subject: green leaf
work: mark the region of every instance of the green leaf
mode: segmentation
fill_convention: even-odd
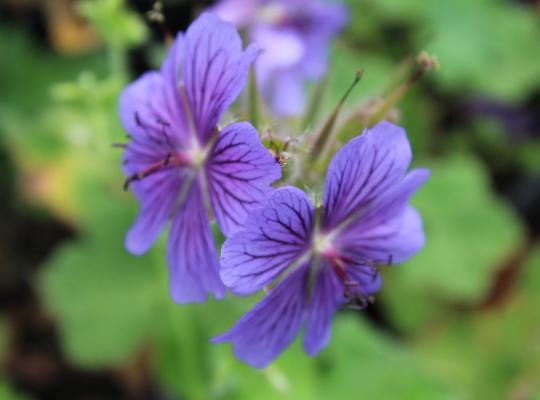
[[[156,272],[158,268],[166,268],[161,257],[155,258],[155,251],[144,257],[135,257],[127,253],[123,246],[125,234],[133,217],[132,210],[114,198],[109,200],[109,205],[105,206],[95,199],[100,211],[94,210],[91,214],[94,219],[78,238],[62,247],[49,262],[44,270],[43,285],[47,303],[59,319],[64,344],[69,357],[77,363],[88,365],[102,365],[124,361],[134,353],[149,334],[155,315],[155,308],[162,291],[167,292],[166,285]]]
[[[467,393],[473,398],[533,398],[540,388],[537,377],[540,372],[540,347],[538,343],[538,334],[540,330],[540,318],[537,312],[537,306],[540,299],[540,248],[537,248],[523,268],[519,279],[504,304],[494,309],[449,315],[432,329],[427,329],[417,335],[412,344],[422,363],[442,380]]]
[[[25,400],[30,399],[30,397],[20,393],[15,390],[6,382],[2,379],[0,379],[0,399],[5,400]]]
[[[79,2],[78,7],[81,15],[91,20],[91,21],[105,41],[112,47],[119,48],[125,48],[133,46],[142,42],[148,33],[146,27],[136,14],[128,10],[125,6],[124,0],[84,0]]]
[[[328,348],[323,352],[318,360],[321,376],[320,398],[348,398],[353,392],[355,398],[376,399],[391,398],[408,399],[445,399],[456,398],[455,394],[450,391],[436,380],[429,371],[419,366],[412,353],[408,351],[404,344],[394,340],[354,315],[344,315],[337,318],[334,324],[334,331],[332,341]]]
[[[493,1],[446,0],[435,2],[426,2],[427,12],[427,29],[433,33],[433,42],[428,45],[428,49],[439,57],[442,67],[435,77],[445,88],[456,92],[462,90],[473,90],[505,100],[521,100],[531,87],[540,83],[538,68],[540,64],[540,51],[538,51],[538,19],[534,11],[511,3],[497,0]]]

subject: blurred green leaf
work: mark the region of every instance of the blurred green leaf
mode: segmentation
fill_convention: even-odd
[[[157,301],[162,291],[168,291],[165,283],[156,276],[156,268],[167,268],[152,258],[153,254],[138,258],[127,253],[123,246],[124,237],[133,216],[131,209],[115,199],[110,199],[109,205],[105,207],[100,203],[100,213],[92,212],[94,219],[78,238],[62,247],[49,262],[45,269],[43,284],[47,303],[53,312],[58,316],[62,335],[68,355],[77,363],[89,365],[115,364],[125,360],[134,353],[148,335],[152,327]]]
[[[332,341],[327,350],[323,351],[319,359],[321,379],[317,380],[321,383],[320,398],[345,398],[354,393],[354,398],[381,399],[386,398],[390,399],[394,398],[415,400],[424,399],[457,399],[456,392],[452,392],[438,382],[428,370],[422,368],[412,353],[407,350],[403,344],[394,340],[353,315],[343,315],[335,321]]]
[[[146,27],[137,15],[126,8],[124,0],[82,0],[78,5],[80,14],[89,19],[104,39],[111,47],[118,48],[127,48],[137,44],[143,41],[147,35],[147,31]]]
[[[1,379],[0,380],[0,399],[5,400],[27,400],[31,398],[14,390],[8,383]]]
[[[472,90],[506,100],[520,100],[530,87],[540,83],[538,68],[540,64],[540,50],[538,46],[538,36],[540,32],[537,15],[533,9],[498,0],[471,1],[467,0],[445,0],[436,2],[425,2],[428,9],[428,29],[432,31],[434,38],[428,49],[439,57],[442,67],[436,77],[446,88],[455,92],[461,90]]]
[[[442,380],[470,394],[471,398],[531,398],[540,388],[538,377],[540,370],[540,318],[537,309],[540,290],[540,249],[538,248],[525,266],[521,276],[507,301],[498,308],[488,310],[457,314],[442,321],[431,329],[420,333],[413,344],[423,363]]]
[[[75,57],[60,56],[31,41],[29,34],[22,30],[18,30],[2,25],[0,32],[0,47],[5,58],[0,63],[0,85],[2,92],[0,99],[0,106],[15,108],[27,118],[34,118],[36,110],[46,108],[51,104],[48,96],[51,83],[73,79],[83,70],[90,70],[99,75],[104,72],[105,63],[103,57],[94,54]]]

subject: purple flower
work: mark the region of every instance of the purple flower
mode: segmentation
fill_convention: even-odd
[[[346,302],[363,308],[380,287],[379,266],[406,261],[423,247],[425,240],[420,216],[409,204],[409,199],[429,176],[429,170],[417,169],[407,172],[412,156],[410,146],[404,130],[387,122],[382,122],[352,140],[335,155],[328,169],[321,208],[317,210],[304,192],[291,186],[277,190],[263,207],[251,212],[242,229],[226,241],[222,250],[221,275],[225,284],[239,294],[251,293],[271,284],[281,275],[279,283],[249,312],[240,319],[230,331],[214,339],[215,342],[231,341],[237,357],[255,367],[265,367],[289,345],[303,327],[304,331],[303,348],[310,355],[316,355],[329,341],[332,315]]]
[[[324,0],[222,0],[212,9],[224,19],[232,22],[237,26],[247,29],[252,40],[260,46],[263,52],[256,63],[257,77],[262,91],[273,112],[281,116],[294,116],[302,113],[305,105],[304,82],[320,80],[327,69],[328,48],[331,39],[340,32],[346,23],[347,15],[345,6],[330,3]]]
[[[272,189],[270,184],[281,176],[280,166],[262,145],[254,128],[249,123],[234,123],[218,132],[217,123],[222,115],[235,99],[245,84],[249,68],[258,51],[253,45],[243,52],[240,38],[234,26],[210,14],[203,14],[189,28],[186,34],[178,36],[159,72],[149,72],[127,87],[120,98],[120,118],[130,138],[123,157],[124,171],[128,177],[126,184],[131,186],[140,203],[140,214],[127,235],[126,248],[136,256],[145,253],[154,243],[163,227],[171,220],[167,254],[169,267],[171,297],[178,303],[205,301],[208,291],[220,299],[224,294],[225,288],[219,276],[219,264],[209,222],[209,211],[213,212],[222,231],[227,235],[234,233],[245,218],[248,211],[270,196]]]

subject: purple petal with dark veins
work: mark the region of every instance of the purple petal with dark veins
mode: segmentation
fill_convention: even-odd
[[[221,263],[221,276],[225,285],[240,294],[255,292],[271,282],[289,266],[299,260],[303,253],[309,248],[314,224],[314,207],[304,192],[291,186],[277,190],[263,206],[249,214],[244,224],[244,228],[225,241],[222,248]]]
[[[331,333],[331,322],[334,314],[344,302],[344,291],[343,286],[330,265],[323,265],[316,273],[315,282],[312,291],[310,302],[307,308],[306,315],[306,324],[304,329],[303,348],[309,355],[313,356],[326,346],[329,341]]]
[[[225,289],[219,276],[219,265],[214,242],[209,223],[202,193],[199,182],[195,181],[187,194],[183,204],[179,206],[173,221],[169,237],[167,253],[169,268],[169,283],[171,296],[176,303],[204,302],[207,298],[207,293],[212,293],[218,300],[224,296]]]
[[[357,219],[357,223],[362,225],[362,229],[367,229],[373,226],[379,225],[395,217],[400,215],[407,206],[410,199],[416,192],[429,178],[431,174],[428,169],[419,168],[411,171],[405,176],[403,180],[392,189],[387,192],[360,213]]]
[[[132,183],[132,189],[140,201],[140,205],[141,209],[138,217],[129,231],[127,235],[125,244],[127,249],[132,253],[136,255],[144,254],[156,240],[161,230],[171,216],[174,207],[182,185],[181,174],[177,171],[168,171],[164,170],[149,176],[142,180],[138,181]]]
[[[213,149],[206,167],[209,190],[215,216],[223,233],[229,236],[241,227],[249,211],[261,205],[262,201],[267,200],[274,190],[271,183],[281,177],[281,169],[278,163],[261,143],[256,131],[251,124],[243,122],[227,126],[221,133]]]
[[[233,346],[234,355],[241,360],[256,368],[264,368],[285,349],[289,346],[299,332],[303,320],[303,316],[306,304],[307,291],[307,275],[309,271],[307,265],[302,265],[293,271],[286,277],[250,311],[246,314],[226,333],[213,339],[213,343],[230,342]]]
[[[324,190],[323,199],[324,213],[322,224],[324,228],[329,229],[341,223],[353,214],[359,212],[381,197],[387,191],[391,189],[403,179],[412,158],[411,149],[405,131],[401,128],[387,122],[381,122],[349,142],[334,156],[328,169]]]
[[[342,253],[348,258],[353,259],[359,262],[363,259],[385,264],[405,262],[423,248],[425,241],[425,237],[421,217],[415,209],[409,206],[405,206],[405,208],[397,215],[385,222],[382,221],[378,224],[365,224],[359,223],[357,228],[353,227],[343,232],[338,239],[340,245],[343,248]]]
[[[183,52],[183,39],[180,34],[170,49],[167,57],[162,66],[161,71],[148,72],[126,87],[120,96],[119,112],[122,125],[129,135],[131,140],[128,150],[131,148],[135,153],[131,157],[136,156],[139,148],[143,156],[148,153],[155,154],[159,156],[187,143],[188,138],[184,110],[178,94],[178,76],[180,72]]]
[[[188,133],[187,110],[184,110],[184,105],[180,96],[179,86],[182,81],[182,77],[185,49],[185,39],[183,33],[178,33],[174,43],[170,47],[166,58],[161,65],[161,71],[165,84],[165,91],[166,103],[168,107],[167,112],[175,123],[174,132],[177,136],[183,147],[190,145],[190,138]]]
[[[221,116],[237,97],[247,81],[249,67],[259,52],[253,44],[243,51],[240,37],[237,31],[231,23],[225,22],[214,15],[209,13],[204,13],[189,27],[185,37],[185,63],[183,72],[185,88],[199,137],[202,143],[206,143],[216,127]]]

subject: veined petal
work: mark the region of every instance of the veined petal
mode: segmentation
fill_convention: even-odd
[[[182,186],[182,180],[178,171],[163,170],[158,172],[132,184],[133,191],[140,201],[141,209],[138,217],[126,236],[126,248],[132,253],[136,255],[140,255],[145,253],[150,248],[157,238],[161,230],[171,216],[174,207]]]
[[[161,68],[161,73],[165,82],[164,89],[164,94],[166,98],[168,108],[167,113],[172,116],[175,123],[175,132],[179,140],[184,147],[190,145],[189,139],[187,116],[187,112],[180,96],[179,86],[182,81],[182,75],[185,53],[185,39],[183,33],[178,33],[174,42],[170,47],[166,58],[163,62]]]
[[[119,105],[120,120],[124,128],[132,140],[129,145],[132,151],[136,153],[140,152],[142,154],[158,156],[164,154],[168,151],[167,141],[173,138],[162,134],[162,126],[158,121],[170,119],[167,110],[165,92],[165,84],[163,78],[159,72],[147,72],[138,79],[126,87],[121,95]],[[152,91],[153,95],[149,96]]]
[[[314,207],[304,192],[291,186],[277,190],[263,207],[255,210],[247,217],[243,229],[227,239],[222,248],[221,265],[221,276],[225,285],[242,294],[254,292],[271,282],[289,266],[299,260],[303,253],[309,248],[314,224]]]
[[[261,143],[255,128],[250,123],[236,123],[226,127],[221,133],[213,149],[206,167],[208,183],[213,210],[222,231],[228,237],[237,230],[244,221],[249,211],[260,206],[263,200],[267,200],[274,189],[270,184],[281,177],[281,169],[278,163]]]
[[[347,255],[354,261],[360,264],[368,262],[388,263],[403,262],[422,248],[424,244],[424,236],[421,220],[417,213],[408,206],[409,199],[428,178],[430,173],[427,169],[415,169],[407,174],[405,178],[391,190],[388,191],[375,201],[372,202],[347,222],[334,241],[342,254]]]
[[[183,71],[185,87],[194,122],[201,142],[206,143],[215,128],[221,116],[237,97],[244,86],[246,82],[250,65],[258,54],[256,47],[252,46],[243,51],[240,36],[232,24],[223,21],[211,13],[203,13],[189,28],[185,37],[185,63]]]
[[[335,155],[329,167],[325,183],[323,198],[323,204],[325,212],[323,218],[323,227],[328,229],[334,227],[350,217],[353,213],[357,213],[379,199],[384,193],[391,189],[403,179],[412,158],[411,149],[405,131],[401,128],[387,122],[382,122],[353,139]]]
[[[231,342],[236,357],[256,368],[264,368],[286,348],[294,340],[300,329],[302,323],[306,303],[308,266],[302,265],[285,277],[277,286],[250,311],[241,318],[230,331],[211,340],[215,343],[224,342]]]
[[[170,292],[174,301],[179,303],[204,302],[207,298],[207,293],[211,293],[218,299],[223,297],[225,289],[219,276],[219,264],[201,189],[199,182],[195,181],[189,190],[183,203],[179,206],[173,221],[169,237],[167,255],[169,267],[169,278]]]
[[[357,226],[367,230],[373,226],[377,226],[385,223],[396,217],[400,216],[407,206],[410,199],[416,192],[429,178],[431,173],[428,169],[419,168],[409,172],[402,181],[371,204],[356,215],[355,222],[350,226]]]
[[[406,261],[422,249],[425,243],[425,238],[422,221],[420,216],[416,210],[407,205],[401,213],[388,221],[377,224],[372,224],[368,225],[364,228],[362,224],[359,224],[357,229],[353,228],[345,231],[341,234],[338,240],[342,249],[343,255],[359,262],[363,259],[377,262],[382,264],[391,263],[401,263]]]
[[[334,314],[344,302],[344,291],[342,283],[339,281],[331,266],[325,265],[317,271],[314,285],[312,289],[310,302],[307,308],[306,315],[306,324],[304,330],[303,346],[306,353],[312,356],[316,355],[320,350],[326,346],[330,338],[331,332],[331,322]]]
[[[183,146],[187,143],[187,129],[185,111],[179,97],[178,88],[179,76],[182,66],[183,51],[183,36],[179,34],[177,39],[170,49],[160,71],[147,72],[125,88],[121,95],[119,105],[119,112],[122,125],[129,135],[131,140],[128,148],[144,155],[150,153],[156,153],[160,156],[169,152],[173,149]]]

